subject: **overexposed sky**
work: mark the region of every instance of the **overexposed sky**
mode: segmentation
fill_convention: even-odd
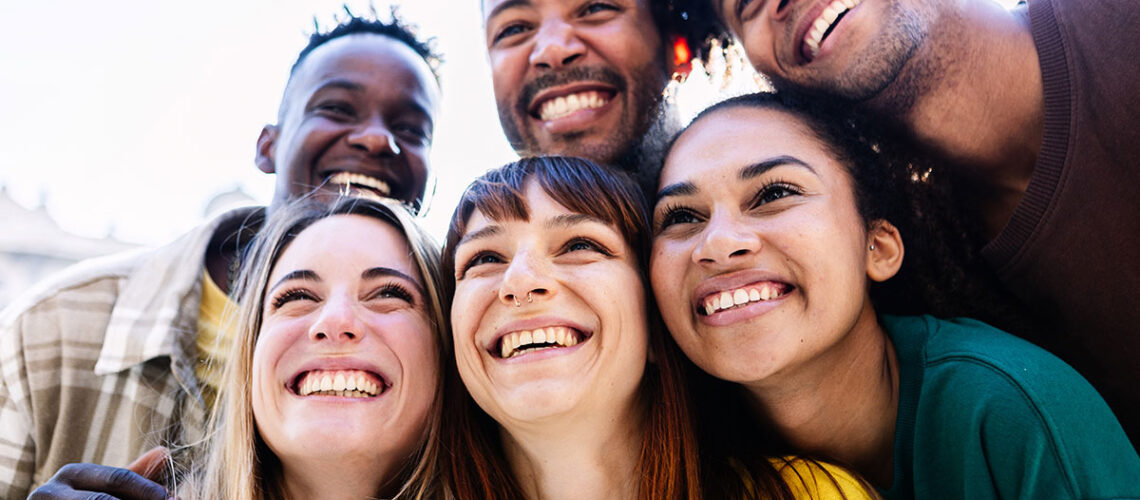
[[[342,12],[343,0],[201,0],[194,2],[127,0],[3,0],[0,9],[0,123],[0,183],[17,202],[29,208],[44,204],[51,215],[68,231],[90,237],[112,236],[123,241],[154,245],[168,241],[202,222],[206,203],[215,194],[240,187],[264,205],[272,198],[273,177],[257,170],[253,162],[256,140],[263,124],[274,122],[290,66],[312,31],[315,16],[326,30],[335,24],[333,16]],[[500,129],[492,94],[478,0],[375,0],[375,7],[385,15],[390,4],[400,5],[403,19],[419,26],[421,34],[436,37],[436,48],[445,55],[442,67],[443,103],[432,155],[438,187],[423,224],[441,239],[450,213],[463,188],[478,174],[515,158]],[[679,96],[682,116],[691,116],[721,92],[720,83],[691,78]],[[369,1],[347,1],[357,13],[368,12]],[[737,93],[747,82],[735,82],[728,93]],[[998,0],[1008,6],[1016,0]]]
[[[5,20],[0,41],[0,184],[22,205],[31,208],[44,201],[50,214],[68,231],[92,237],[112,236],[130,242],[160,245],[202,222],[206,202],[213,195],[239,186],[264,204],[272,198],[272,177],[257,170],[253,162],[256,140],[263,124],[274,122],[289,68],[313,29],[314,15],[327,30],[341,11],[343,0],[201,0],[197,2],[158,2],[138,0],[7,0],[0,3],[0,19]],[[439,185],[425,224],[441,236],[455,200],[474,175],[516,158],[500,131],[491,90],[489,69],[484,49],[478,0],[399,0],[403,19],[419,25],[421,34],[437,37],[436,47],[442,54],[443,106],[432,157]],[[357,13],[367,12],[369,2],[349,2]],[[386,15],[388,3],[378,0],[375,7]]]

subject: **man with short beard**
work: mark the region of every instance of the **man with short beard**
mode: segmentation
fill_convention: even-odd
[[[654,184],[665,144],[680,125],[662,95],[674,69],[668,27],[672,14],[664,2],[645,0],[620,0],[587,3],[563,0],[482,0],[486,44],[491,64],[494,92],[503,129],[513,148],[522,156],[549,154],[579,156],[631,172],[644,187]]]
[[[753,65],[781,90],[843,100],[895,123],[921,148],[942,157],[961,188],[964,214],[971,214],[986,235],[980,253],[1004,285],[1047,327],[1034,340],[1077,368],[1105,397],[1135,444],[1140,438],[1140,319],[1140,80],[1140,66],[1135,59],[1140,50],[1140,7],[1128,0],[1034,0],[1010,10],[991,0],[694,0],[694,7],[711,6],[728,30],[738,38]]]

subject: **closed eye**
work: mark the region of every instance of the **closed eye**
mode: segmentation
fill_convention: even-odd
[[[492,252],[480,252],[467,261],[459,271],[457,274],[457,280],[462,280],[471,269],[482,266],[504,263],[506,262],[498,255]]]
[[[415,305],[415,297],[407,288],[396,283],[389,283],[382,286],[373,296],[373,298],[384,299],[390,298],[404,301],[412,305]]]
[[[291,302],[300,301],[311,301],[315,302],[319,299],[312,293],[305,289],[288,289],[275,296],[272,302],[273,309],[276,310]]]
[[[563,246],[563,253],[566,253],[582,251],[591,251],[600,253],[607,256],[613,256],[613,252],[604,246],[590,239],[582,237],[578,237],[570,240]]]
[[[616,6],[612,4],[601,2],[594,2],[587,5],[582,9],[581,14],[582,16],[586,16],[600,12],[607,11],[619,11],[620,9]]]

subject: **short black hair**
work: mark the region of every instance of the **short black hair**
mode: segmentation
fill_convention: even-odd
[[[425,60],[438,84],[439,80],[438,68],[443,57],[435,51],[434,45],[435,41],[434,37],[423,39],[419,38],[416,27],[408,24],[401,19],[394,5],[390,10],[390,20],[386,22],[380,19],[373,8],[370,17],[357,16],[346,4],[343,9],[347,17],[340,21],[332,30],[322,31],[318,20],[314,19],[315,31],[310,35],[308,43],[300,52],[290,71],[290,78],[312,51],[327,42],[344,36],[363,33],[385,36],[403,43]]]

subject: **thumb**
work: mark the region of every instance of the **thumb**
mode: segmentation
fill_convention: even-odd
[[[170,457],[169,450],[162,446],[158,446],[148,451],[129,464],[126,468],[150,480],[156,480],[165,469]]]

